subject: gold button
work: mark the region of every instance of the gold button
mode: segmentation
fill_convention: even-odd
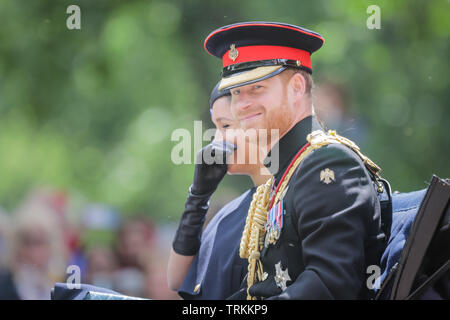
[[[297,59],[296,63],[299,68],[301,66],[301,62],[298,60]]]
[[[198,292],[200,288],[200,283],[196,285],[194,289],[194,292]]]

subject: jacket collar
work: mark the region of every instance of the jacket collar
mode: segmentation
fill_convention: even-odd
[[[313,131],[318,130],[324,130],[317,120],[316,116],[310,116],[301,120],[280,139],[269,152],[264,161],[264,163],[272,175],[274,175],[276,181],[279,181],[292,160],[296,154],[307,142],[307,135]],[[272,158],[272,154],[277,154],[276,151],[278,151],[278,157]]]

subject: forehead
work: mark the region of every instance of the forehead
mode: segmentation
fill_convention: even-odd
[[[257,85],[261,85],[270,88],[275,88],[279,87],[279,85],[283,83],[282,80],[282,75],[283,73],[276,75],[266,79],[248,84],[231,89],[230,90],[232,93],[236,90],[243,90],[250,89],[255,86]]]
[[[222,117],[231,118],[232,116],[230,107],[231,97],[229,96],[223,96],[215,101],[212,106],[211,113],[213,120],[218,119],[216,118]]]

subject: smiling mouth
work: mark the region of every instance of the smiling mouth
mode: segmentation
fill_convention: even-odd
[[[260,116],[262,114],[260,113],[256,113],[258,114],[254,114],[249,116],[244,117],[239,121],[244,122],[249,121],[254,119]]]

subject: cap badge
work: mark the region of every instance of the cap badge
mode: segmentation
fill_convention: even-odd
[[[234,61],[236,60],[239,54],[238,50],[236,49],[235,44],[231,44],[230,48],[229,55],[228,55],[230,59],[232,59]]]

